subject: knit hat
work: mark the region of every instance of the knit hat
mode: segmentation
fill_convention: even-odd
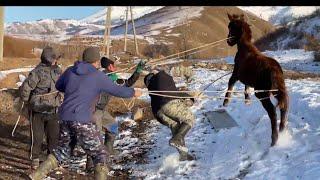
[[[100,58],[100,52],[98,48],[96,47],[88,47],[90,48],[86,48],[83,53],[82,60],[89,63],[93,63],[99,60]]]
[[[43,50],[40,58],[42,63],[46,64],[50,64],[55,60],[58,58],[56,53],[54,49],[52,47],[46,46]]]
[[[110,64],[115,64],[113,63],[115,62],[110,59],[106,57],[102,57],[100,61],[102,69],[103,68],[107,68]]]

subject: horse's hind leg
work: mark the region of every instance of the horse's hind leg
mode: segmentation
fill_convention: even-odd
[[[245,104],[250,105],[251,104],[251,100],[249,94],[249,89],[250,87],[246,85],[245,86],[245,93],[244,91],[245,99]]]
[[[279,128],[280,133],[281,132],[286,128],[287,124],[288,114],[287,116],[288,111],[287,108],[281,108],[280,110],[281,120]]]
[[[272,103],[270,99],[271,98],[266,98],[268,99],[264,99],[260,100],[264,108],[267,112],[269,116],[271,122],[272,136],[271,135],[272,141],[271,146],[274,146],[276,143],[278,139],[278,134],[276,113],[276,109],[274,105]],[[256,93],[256,95],[259,99],[264,98],[269,96],[269,94],[267,93]]]
[[[278,105],[280,109],[280,120],[281,118],[279,129],[280,132],[284,130],[286,128],[288,117],[288,107],[289,105],[288,98],[287,94],[280,92],[278,93],[283,93],[277,96],[274,97],[278,100]]]

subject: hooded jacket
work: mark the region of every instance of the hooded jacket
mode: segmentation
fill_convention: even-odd
[[[23,101],[27,102],[30,109],[35,112],[46,113],[56,113],[56,108],[60,105],[61,101],[61,97],[59,93],[56,93],[41,97],[37,95],[43,95],[49,93],[56,92],[55,84],[62,72],[59,66],[55,65],[49,65],[48,66],[49,62],[43,61],[37,65],[29,74],[27,78],[23,83],[20,88],[20,96]]]
[[[100,94],[104,92],[117,97],[128,98],[133,97],[134,93],[134,89],[117,85],[113,83],[111,79],[107,77],[104,73],[98,70],[90,64],[82,61],[77,61],[74,65],[66,70],[57,81],[56,86],[57,90],[64,92],[64,100],[59,110],[59,116],[62,121],[76,121],[82,123],[90,123],[93,119],[93,113]]]
[[[149,83],[147,87],[149,91],[175,91],[179,92],[179,91],[176,86],[172,76],[171,76],[164,71],[161,71],[156,74],[152,76]],[[153,114],[156,115],[157,113],[164,105],[173,100],[178,99],[179,98],[166,97],[154,95],[150,95],[151,101],[151,105]],[[190,97],[191,100],[194,101],[194,97],[193,99],[189,94],[185,93],[165,92],[167,93],[161,92],[157,93],[159,94],[172,96],[185,97]]]

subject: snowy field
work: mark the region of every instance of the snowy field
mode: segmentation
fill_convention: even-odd
[[[203,113],[221,108],[223,99],[206,99],[197,101],[192,110],[196,117],[195,125],[188,134],[186,138],[186,143],[191,153],[196,156],[197,160],[188,162],[178,162],[178,152],[167,143],[171,137],[170,130],[153,119],[150,125],[146,130],[143,142],[133,135],[132,129],[121,132],[115,144],[121,151],[120,158],[130,158],[133,154],[148,150],[146,163],[131,162],[124,165],[116,165],[112,168],[119,169],[130,168],[131,176],[137,178],[141,177],[145,179],[270,179],[290,180],[295,179],[309,180],[320,179],[320,82],[313,79],[301,79],[299,80],[286,80],[290,101],[288,125],[288,129],[279,135],[279,140],[276,146],[270,148],[271,138],[270,120],[265,111],[253,94],[251,95],[253,102],[249,105],[245,105],[242,93],[232,95],[240,99],[233,99],[226,109],[239,126],[229,129],[215,130]],[[320,73],[319,67],[313,61],[311,53],[300,50],[291,50],[289,51],[268,51],[264,53],[277,59],[283,68],[288,69]],[[187,85],[190,90],[201,90],[211,81],[227,73],[221,70],[215,71],[200,68],[194,69],[195,73],[192,81]],[[217,90],[222,91],[226,89],[229,75],[216,82],[207,90]],[[130,118],[131,114],[126,116],[116,117],[120,121],[128,123],[133,127],[138,125]],[[0,71],[1,76],[16,72],[30,71],[31,67],[5,71]],[[238,82],[235,87],[236,90],[243,90],[245,86]],[[150,100],[148,94],[139,98],[148,101]],[[206,95],[224,96],[224,93],[213,93]],[[228,62],[233,64],[233,57],[227,57]],[[127,78],[129,74],[124,73],[120,75]],[[178,81],[177,84],[185,84],[185,81]],[[273,99],[274,104],[277,101]]]
[[[266,55],[273,58],[278,61],[283,69],[292,70],[300,72],[306,72],[311,73],[320,74],[320,62],[314,62],[314,60],[313,51],[305,51],[302,49],[290,49],[292,50],[272,51],[266,51],[262,53]],[[234,64],[234,56],[230,56],[225,58],[225,61],[230,64]]]
[[[186,137],[186,142],[190,152],[197,157],[197,161],[185,162],[179,162],[176,150],[168,145],[168,142],[171,137],[169,129],[161,125],[153,119],[154,127],[148,130],[149,140],[153,144],[151,149],[148,154],[148,163],[144,164],[132,165],[134,170],[132,174],[136,177],[143,177],[146,179],[235,179],[239,178],[250,179],[319,179],[320,173],[320,83],[310,80],[286,80],[290,98],[290,108],[288,130],[280,134],[278,143],[270,149],[271,137],[270,120],[261,105],[252,94],[252,105],[245,105],[244,100],[234,99],[226,109],[229,113],[239,125],[239,127],[217,131],[213,129],[211,125],[203,115],[205,112],[220,108],[223,100],[203,100],[198,102],[192,109],[196,116],[196,121],[195,125]],[[209,82],[228,72],[225,71],[209,71],[205,69],[196,69],[196,74],[193,81],[189,85],[189,89],[196,90],[203,88]],[[229,75],[213,85],[209,90],[222,90],[226,89]],[[243,84],[237,83],[235,89],[244,90]],[[243,94],[237,94],[236,96],[243,98]],[[225,95],[223,94],[208,94],[211,95]],[[130,138],[125,140],[130,143]],[[276,99],[272,101],[276,104]],[[126,121],[131,121],[127,117]]]

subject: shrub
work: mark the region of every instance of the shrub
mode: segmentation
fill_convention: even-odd
[[[169,45],[167,45],[163,43],[159,43],[161,44],[154,44],[146,46],[143,52],[144,55],[151,58],[159,58],[161,56],[168,56],[170,54],[170,50],[168,46]]]
[[[268,50],[277,50],[276,46],[271,46],[272,42],[276,40],[284,35],[289,33],[289,28],[287,27],[282,27],[280,28],[279,28],[274,31],[269,33],[255,41],[254,45],[255,44],[259,50],[263,51]]]
[[[314,51],[314,61],[320,61],[320,41],[313,36],[307,35],[305,35],[307,42],[306,47],[305,45],[305,50],[312,51]]]

